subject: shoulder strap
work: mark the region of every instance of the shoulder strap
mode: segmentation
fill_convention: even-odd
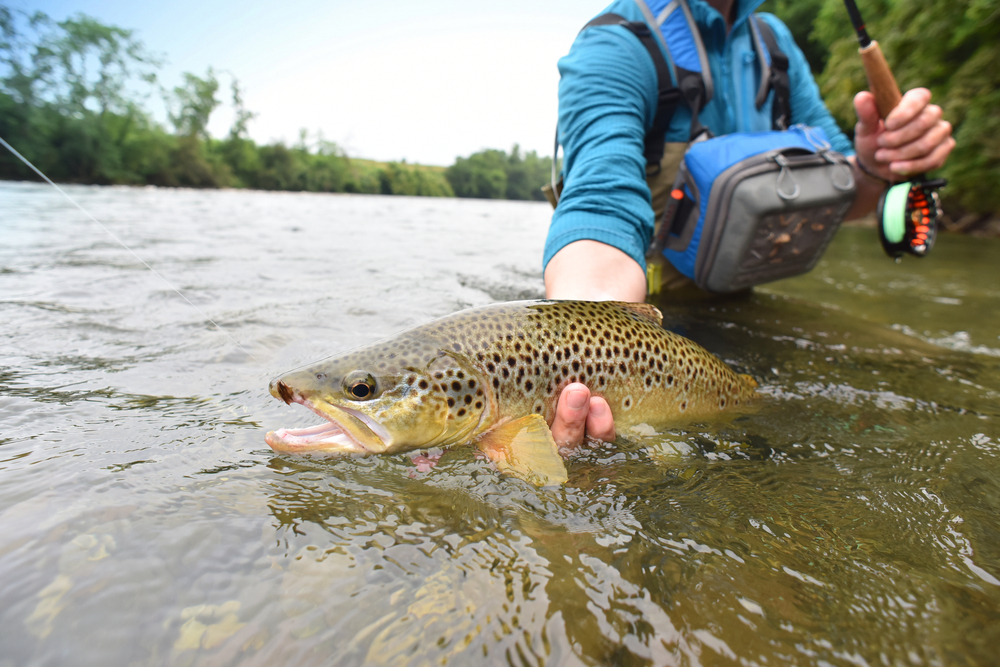
[[[631,22],[618,14],[608,13],[599,16],[587,23],[584,27],[604,25],[621,25],[636,35],[651,57],[656,71],[658,90],[656,112],[652,126],[645,136],[644,145],[644,155],[648,166],[658,169],[663,157],[665,137],[673,115],[682,97],[682,91],[673,85],[667,63],[649,27],[642,21]]]
[[[692,112],[689,141],[693,141],[706,131],[699,121],[699,113],[712,98],[714,93],[714,85],[708,58],[695,21],[686,0],[671,0],[652,21],[658,27],[672,64],[684,102]],[[639,7],[647,7],[646,3],[638,0]]]
[[[759,109],[766,99],[768,89],[773,89],[775,94],[772,109],[772,127],[776,130],[784,130],[788,128],[791,120],[789,61],[787,57],[780,49],[771,27],[764,21],[752,15],[752,22],[754,37],[758,35],[766,47],[770,61],[769,65],[762,57],[758,42],[758,57],[762,63],[762,76],[761,89],[758,93],[756,104]]]

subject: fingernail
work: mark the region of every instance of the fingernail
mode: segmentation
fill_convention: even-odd
[[[569,392],[567,399],[568,406],[572,409],[577,410],[581,409],[586,406],[589,398],[588,392],[580,390],[574,390]]]
[[[874,153],[875,161],[882,163],[887,161],[887,151],[879,150]]]
[[[597,417],[603,417],[607,414],[608,408],[606,401],[592,401],[590,409],[590,415]]]

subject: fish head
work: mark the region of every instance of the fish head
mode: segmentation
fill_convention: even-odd
[[[480,377],[447,352],[416,350],[407,355],[382,347],[371,353],[357,352],[338,358],[332,358],[282,376],[270,382],[270,393],[286,403],[301,403],[328,421],[323,425],[306,429],[283,429],[266,434],[266,441],[276,451],[300,453],[307,452],[337,452],[367,454],[391,453],[456,444],[470,439],[488,408]]]

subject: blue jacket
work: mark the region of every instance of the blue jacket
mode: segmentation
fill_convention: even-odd
[[[596,240],[618,248],[645,268],[645,255],[655,223],[645,169],[644,138],[654,121],[658,83],[652,59],[637,38],[622,25],[591,26],[579,34],[568,55],[559,60],[559,137],[564,150],[564,189],[550,226],[543,259],[544,266],[563,247],[577,240]],[[708,55],[714,87],[714,96],[698,117],[716,136],[737,132],[770,130],[773,90],[763,108],[758,111],[754,103],[760,79],[760,72],[747,18],[764,0],[737,0],[736,20],[727,36],[725,18],[703,0],[687,0]],[[787,27],[772,14],[759,15],[772,29],[779,46],[789,59],[789,76],[791,84],[791,123],[823,127],[835,150],[850,156],[854,153],[850,142],[837,126],[823,102],[806,60]],[[683,105],[676,110],[665,140],[669,142],[687,142],[690,126],[690,111]],[[635,0],[617,0],[602,13],[614,12],[633,22],[645,19]],[[647,0],[654,17],[669,0]]]

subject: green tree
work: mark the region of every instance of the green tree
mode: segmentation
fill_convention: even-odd
[[[828,58],[828,50],[818,37],[813,35],[814,28],[821,9],[824,5],[824,0],[767,0],[757,11],[774,13],[788,26],[797,44],[802,50],[814,74],[822,72]],[[843,12],[842,1],[840,5]]]
[[[80,14],[57,24],[61,31],[48,37],[39,51],[40,74],[54,97],[71,111],[95,110],[102,115],[111,112],[128,115],[138,112],[138,105],[126,92],[128,84],[136,80],[152,85],[156,80],[155,70],[160,64],[159,59],[147,53],[142,43],[133,37],[133,31],[105,25],[86,15]]]
[[[56,24],[40,12],[29,15],[0,5],[0,125],[0,133],[17,138],[23,154],[54,178],[96,183],[135,182],[137,176],[125,160],[125,147],[134,137],[134,133],[148,130],[148,117],[141,105],[141,83],[151,90],[159,60],[149,55],[130,31],[103,25],[82,14]],[[0,157],[0,176],[25,177],[30,173],[7,154]]]
[[[208,138],[207,127],[211,115],[220,104],[220,100],[216,97],[219,87],[219,82],[211,66],[203,79],[189,72],[183,74],[184,84],[174,88],[172,95],[167,95],[166,100],[170,109],[168,117],[179,135],[204,139]]]
[[[492,199],[501,199],[506,196],[507,184],[507,155],[501,150],[489,149],[472,154],[469,158],[457,158],[455,162],[446,172],[446,177],[457,197]]]

